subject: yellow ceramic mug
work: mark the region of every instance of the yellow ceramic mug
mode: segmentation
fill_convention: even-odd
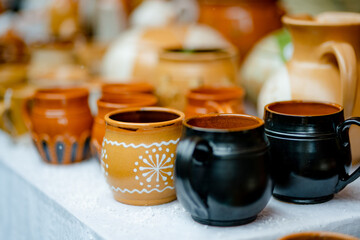
[[[106,126],[105,134],[102,146],[101,163],[106,178],[116,200],[123,203],[134,205],[154,205],[169,202],[176,199],[174,187],[174,164],[176,148],[182,133],[182,122],[184,118],[184,113],[173,109],[156,107],[145,107],[143,108],[130,108],[114,111],[109,113],[105,116]]]

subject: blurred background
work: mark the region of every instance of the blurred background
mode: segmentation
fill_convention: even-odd
[[[95,100],[98,96],[101,84],[111,82],[127,83],[132,82],[146,82],[156,86],[155,91],[161,105],[183,109],[183,100],[186,90],[208,84],[215,85],[237,85],[244,88],[247,102],[256,104],[259,92],[264,82],[290,59],[292,52],[291,36],[282,26],[281,17],[285,14],[305,13],[313,15],[326,11],[360,11],[358,0],[278,0],[94,0],[0,0],[0,111],[2,115],[0,127],[15,135],[23,133],[27,128],[18,127],[9,129],[17,117],[14,109],[9,113],[11,105],[30,95],[38,88],[80,85],[86,85],[91,91],[92,110],[96,111]],[[200,65],[205,58],[185,58],[177,54],[161,55],[161,50],[170,49],[202,50],[213,54],[206,57],[207,62],[225,58],[215,54],[214,49],[226,49],[232,67],[222,67],[229,63],[224,62],[221,68],[214,67],[212,73],[206,73],[209,69],[208,65]],[[196,70],[189,70],[189,75],[183,76],[191,67],[182,68],[168,63],[175,60],[196,66]],[[187,80],[185,85],[171,80],[180,77]],[[217,76],[213,80],[210,76]]]

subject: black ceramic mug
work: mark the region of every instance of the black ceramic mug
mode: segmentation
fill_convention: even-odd
[[[269,162],[269,144],[264,133],[264,123],[262,119],[250,115],[232,114],[209,114],[187,119],[184,123],[184,135],[177,148],[177,157],[175,161],[175,187],[178,199],[195,221],[205,224],[219,226],[230,226],[243,224],[253,221],[256,217],[266,206],[272,194],[272,181],[270,177]]]
[[[360,125],[360,118],[355,117],[344,120],[343,106],[336,104],[316,102],[296,101],[285,101],[272,103],[265,106],[265,132],[270,142],[275,186],[273,194],[276,198],[288,202],[307,204],[324,202],[330,200],[332,196],[360,176],[360,167],[349,176],[349,172],[351,165],[351,156],[348,132],[351,124]]]

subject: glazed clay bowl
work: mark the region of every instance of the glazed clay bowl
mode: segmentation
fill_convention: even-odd
[[[202,114],[215,113],[244,113],[243,99],[244,97],[244,90],[239,87],[215,87],[205,86],[196,89],[190,90],[187,96],[187,103],[184,111],[187,118],[198,115]]]
[[[303,232],[301,233],[295,233],[281,238],[278,240],[358,240],[360,239],[349,235],[339,233],[331,232]]]
[[[56,88],[52,89],[41,89],[36,92],[33,97],[28,100],[25,106],[23,114],[27,126],[30,130],[32,138],[43,160],[48,163],[57,164],[68,164],[78,162],[88,158],[90,155],[90,136],[93,119],[88,104],[88,90],[83,88]]]
[[[154,205],[169,202],[176,199],[174,184],[174,170],[175,152],[182,133],[182,122],[185,115],[181,112],[173,109],[156,107],[146,107],[142,108],[128,108],[111,112],[105,116],[106,126],[105,134],[102,146],[101,163],[106,179],[115,199],[122,203],[134,205]]]
[[[100,159],[101,150],[101,146],[105,132],[105,125],[106,125],[104,117],[108,113],[115,110],[134,107],[138,107],[155,106],[157,103],[157,99],[155,96],[148,94],[121,94],[113,98],[102,98],[97,101],[98,113],[94,119],[94,123],[92,128],[91,141],[91,150],[93,155],[98,159]]]

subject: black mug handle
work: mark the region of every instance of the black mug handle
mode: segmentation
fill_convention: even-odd
[[[348,147],[350,143],[349,140],[349,130],[350,126],[354,124],[355,125],[360,126],[360,117],[353,117],[346,120],[341,124],[337,127],[337,133],[340,138],[341,143],[344,147]],[[355,180],[359,177],[360,177],[360,166],[350,175],[346,174],[340,178],[335,190],[336,193],[342,190],[347,185]]]
[[[175,169],[176,179],[175,177],[176,184],[176,188],[177,194],[182,194],[182,197],[193,203],[195,208],[193,209],[199,216],[208,217],[208,208],[202,200],[196,191],[192,188],[191,177],[192,167],[194,163],[203,166],[207,163],[207,159],[195,159],[194,156],[199,147],[205,147],[206,153],[209,157],[212,157],[212,149],[207,141],[197,136],[188,137],[180,141],[177,147],[177,153],[176,160]]]

